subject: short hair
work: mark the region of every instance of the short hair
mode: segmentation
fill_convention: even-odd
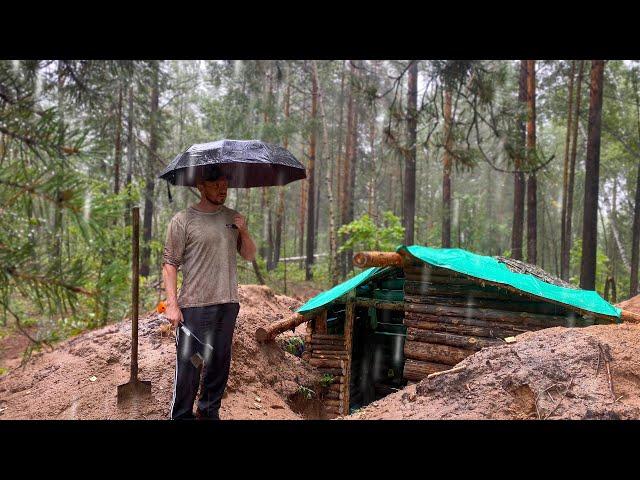
[[[215,181],[221,178],[226,176],[224,172],[219,168],[215,166],[206,169],[203,173],[201,179],[202,182],[207,181]]]

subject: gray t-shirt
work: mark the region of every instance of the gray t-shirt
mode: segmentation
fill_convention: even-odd
[[[178,295],[178,304],[180,308],[196,307],[224,303],[239,303],[238,293],[236,255],[239,243],[239,233],[237,229],[229,228],[224,225],[233,223],[233,218],[238,212],[223,205],[218,211],[210,213],[201,212],[190,206],[173,217],[168,227],[163,259],[164,263],[182,267],[183,283]]]

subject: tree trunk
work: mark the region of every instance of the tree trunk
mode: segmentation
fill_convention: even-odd
[[[562,280],[567,281],[569,277],[568,264],[563,261],[567,246],[567,232],[566,228],[567,222],[568,185],[569,179],[569,169],[570,145],[572,126],[573,104],[573,90],[575,75],[575,61],[571,62],[571,71],[569,79],[568,96],[567,131],[566,132],[564,157],[563,180],[562,202],[561,213],[561,251],[560,276]]]
[[[311,118],[312,125],[310,137],[309,150],[308,182],[307,238],[306,247],[305,280],[312,280],[312,266],[314,262],[315,219],[315,168],[316,146],[316,130],[318,89],[317,76],[312,73],[312,95]]]
[[[632,235],[631,268],[630,285],[630,296],[638,295],[638,268],[640,244],[640,163],[639,161],[636,185]],[[636,100],[637,126],[638,130],[638,138],[640,142],[640,93],[638,92],[637,77],[636,78],[635,86]]]
[[[442,248],[451,248],[451,174],[452,160],[451,156],[452,140],[452,104],[451,91],[448,87],[445,91],[444,122],[445,147],[443,163],[442,205],[443,212],[442,215]]]
[[[531,172],[529,176],[527,184],[527,259],[528,263],[537,264],[537,180],[535,172]],[[536,145],[536,117],[535,64],[535,60],[527,60],[527,94],[528,114],[526,138],[527,148],[528,162],[530,166],[534,165]]]
[[[404,241],[405,245],[412,245],[414,241],[415,204],[416,200],[416,164],[417,108],[417,88],[418,64],[416,60],[413,60],[408,70],[407,120],[408,140],[408,146],[405,157],[405,173],[403,211],[403,223],[405,228]]]
[[[599,168],[601,125],[602,98],[604,60],[593,60],[591,70],[589,120],[587,147],[587,155],[585,165],[585,183],[582,252],[580,287],[587,290],[595,290],[596,272],[597,226],[597,215],[599,180]]]
[[[150,274],[150,243],[152,236],[152,225],[154,202],[155,173],[157,169],[155,167],[158,148],[158,120],[159,86],[159,65],[158,61],[152,61],[151,79],[152,85],[150,107],[149,144],[149,150],[147,159],[146,180],[144,196],[145,200],[145,204],[143,226],[143,245],[141,255],[140,275],[146,277]]]
[[[524,173],[520,171],[523,167],[523,155],[526,133],[524,121],[521,118],[518,123],[521,134],[521,141],[517,148],[517,152],[515,161],[514,186],[514,200],[511,251],[512,249],[511,257],[520,260],[523,258],[523,240],[524,218],[525,188],[525,180]],[[525,60],[521,60],[520,69],[518,100],[524,104],[527,100],[527,64]]]
[[[285,207],[285,189],[283,185],[278,188],[278,203],[276,217],[276,223],[275,240],[273,262],[274,268],[277,267],[280,257],[280,253],[282,245],[282,238],[283,222]],[[285,93],[284,104],[285,123],[288,123],[290,115],[290,83],[288,83]],[[286,133],[283,138],[283,147],[288,150],[288,136]]]
[[[347,135],[345,153],[343,174],[341,216],[341,225],[349,224],[353,219],[353,210],[352,206],[353,194],[351,190],[351,175],[355,173],[354,165],[355,161],[357,146],[357,107],[355,104],[355,80],[356,72],[354,66],[351,64],[349,79],[350,77],[349,95],[347,111]],[[342,270],[342,278],[346,277],[347,273],[350,269],[350,252],[343,252],[341,264]],[[345,236],[342,243],[348,240],[348,236]]]
[[[575,178],[575,169],[577,150],[578,127],[580,123],[581,90],[584,70],[584,61],[580,61],[576,89],[576,105],[574,117],[571,153],[568,184],[567,201],[567,208],[565,224],[566,228],[565,238],[566,242],[565,249],[561,257],[561,261],[568,278],[570,277],[570,253],[572,246],[572,228],[573,206],[573,198]]]
[[[123,89],[121,85],[118,90],[118,102],[116,115],[115,136],[114,168],[114,193],[119,195],[120,187],[120,172],[122,148],[121,138],[122,122],[123,96]]]
[[[318,80],[317,65],[317,61],[312,61],[313,74],[318,85],[318,103],[321,120],[322,130],[322,151],[325,159],[324,163],[325,167],[325,180],[327,188],[327,194],[329,210],[328,218],[329,236],[329,267],[328,265],[329,277],[333,283],[338,283],[334,281],[336,276],[335,261],[336,243],[335,220],[335,208],[333,194],[333,185],[332,174],[330,166],[332,163],[329,157],[329,140],[326,115],[324,107],[324,96],[323,91]]]

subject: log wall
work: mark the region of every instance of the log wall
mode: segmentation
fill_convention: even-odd
[[[558,305],[530,299],[526,297],[444,269],[433,268],[409,258],[405,258],[404,268],[406,280],[404,288],[405,325],[407,330],[404,352],[405,357],[404,378],[410,381],[420,381],[431,373],[448,369],[470,355],[485,347],[504,344],[504,338],[517,335],[521,333],[556,326],[586,326],[594,323]]]

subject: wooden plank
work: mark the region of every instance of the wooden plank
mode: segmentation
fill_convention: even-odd
[[[440,322],[434,322],[418,321],[409,318],[405,318],[404,322],[407,327],[419,329],[443,332],[447,332],[460,335],[469,335],[478,337],[493,338],[503,338],[517,335],[526,331],[532,331],[533,329],[526,330],[522,329],[516,330],[499,325],[482,327],[471,325]]]
[[[318,333],[314,332],[312,336],[313,340],[332,340],[344,342],[344,335],[334,334]]]
[[[475,350],[465,349],[444,345],[411,341],[405,341],[404,348],[404,353],[407,358],[449,365],[455,365],[470,355],[474,354]]]
[[[469,297],[445,297],[405,294],[405,301],[411,303],[423,303],[437,305],[448,305],[461,307],[488,308],[499,310],[540,313],[548,315],[566,316],[570,314],[566,309],[554,304],[532,301],[523,297],[522,299],[517,298],[513,298],[508,301],[489,299],[484,299]]]

